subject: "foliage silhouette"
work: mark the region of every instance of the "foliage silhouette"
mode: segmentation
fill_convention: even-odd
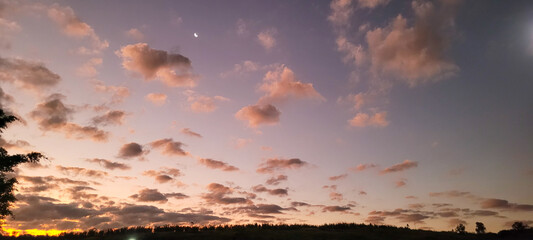
[[[32,152],[27,154],[21,154],[9,155],[7,151],[2,147],[0,147],[0,219],[4,219],[7,215],[12,215],[10,208],[12,204],[16,199],[14,195],[15,185],[17,182],[16,178],[10,177],[6,174],[14,171],[14,167],[22,163],[34,163],[38,162],[42,159],[46,159],[46,157],[40,153],[36,152]],[[5,113],[3,109],[0,109],[0,134],[7,128],[8,124],[18,120],[15,116]]]
[[[462,224],[458,224],[455,229],[454,231],[457,233],[461,234],[465,234],[466,233],[466,229],[465,225],[461,223]]]
[[[348,239],[369,240],[396,239],[394,240],[408,239],[457,240],[465,240],[469,239],[478,240],[511,240],[533,239],[533,230],[517,231],[507,230],[501,231],[497,234],[493,233],[476,234],[468,233],[460,234],[453,232],[440,232],[424,230],[411,229],[400,227],[381,225],[346,223],[337,224],[314,225],[300,224],[281,224],[277,225],[267,224],[229,225],[207,226],[189,226],[169,225],[150,227],[141,226],[102,230],[93,229],[83,232],[67,232],[54,237],[48,236],[38,236],[24,235],[17,237],[5,236],[1,239],[14,240],[99,240],[119,240],[132,239],[139,240],[202,239],[232,240],[245,239],[311,239]]]
[[[477,234],[484,234],[486,230],[486,228],[482,222],[476,222],[476,228],[475,230]]]
[[[527,228],[527,224],[526,226],[523,222],[514,222],[512,225],[512,229],[515,231],[522,231],[526,229]]]

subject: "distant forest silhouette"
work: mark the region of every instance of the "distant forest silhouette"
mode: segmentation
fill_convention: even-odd
[[[11,236],[5,236],[1,239],[22,240],[39,240],[43,239],[62,240],[90,239],[119,240],[142,240],[191,239],[229,239],[233,240],[256,239],[359,239],[363,240],[392,239],[412,239],[459,240],[473,239],[494,240],[498,239],[529,240],[533,239],[533,229],[520,222],[516,222],[511,230],[503,230],[497,233],[470,233],[463,231],[457,231],[457,228],[448,232],[440,232],[383,225],[344,223],[318,225],[296,224],[260,224],[205,226],[201,227],[193,226],[168,225],[152,227],[142,226],[103,230],[92,229],[82,232],[65,232],[57,236],[42,236],[22,235],[17,237]]]

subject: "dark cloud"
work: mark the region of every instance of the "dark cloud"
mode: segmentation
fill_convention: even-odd
[[[113,162],[109,160],[103,159],[95,158],[93,159],[86,159],[86,161],[94,163],[96,163],[107,169],[112,170],[118,169],[123,170],[128,170],[132,168],[129,165],[117,162]]]
[[[282,214],[284,210],[295,210],[292,208],[283,208],[277,205],[273,204],[258,204],[256,205],[252,205],[240,207],[239,206],[238,210],[244,210],[250,213],[261,214]]]
[[[98,125],[122,125],[126,114],[124,111],[112,110],[114,111],[109,111],[103,115],[97,116],[92,119],[93,124]]]
[[[73,108],[68,106],[63,103],[65,96],[57,93],[48,96],[44,102],[38,104],[34,110],[29,114],[33,119],[38,122],[40,129],[44,131],[54,131],[63,132],[68,138],[73,137],[77,139],[84,139],[89,138],[95,141],[107,141],[109,133],[99,129],[97,127],[85,126],[81,126],[77,124],[69,122],[71,115],[75,112]]]
[[[376,216],[381,217],[384,219],[387,217],[393,217],[397,219],[401,222],[403,222],[424,223],[423,220],[426,219],[430,218],[435,213],[431,212],[421,212],[417,210],[396,209],[393,211],[372,211],[367,215],[372,216]]]
[[[392,166],[384,169],[380,172],[383,174],[397,172],[406,170],[412,168],[419,166],[418,165],[418,163],[414,161],[406,160],[403,161],[403,162]]]
[[[477,198],[477,197],[469,192],[453,190],[449,190],[451,191],[437,192],[430,192],[429,195],[431,197],[448,197],[453,198],[458,197],[473,198]]]
[[[78,175],[94,178],[102,178],[109,175],[108,174],[107,172],[106,172],[77,167],[66,167],[59,165],[55,167],[57,168],[56,169],[63,173],[63,174],[71,176],[80,176]]]
[[[174,142],[172,138],[165,138],[167,139],[162,139],[151,142],[150,144],[153,148],[160,149],[162,154],[170,156],[187,156],[188,154],[187,152],[182,149],[183,143],[175,141]]]
[[[303,202],[291,202],[291,206],[294,207],[306,206],[310,206],[310,204]]]
[[[154,170],[148,170],[143,172],[143,175],[154,177],[157,182],[160,183],[165,183],[171,181],[173,181],[175,177],[178,177],[182,175],[180,170],[179,169],[171,168],[162,168],[164,169],[158,171]]]
[[[514,211],[533,211],[533,205],[527,204],[521,204],[511,203],[506,200],[500,199],[486,199],[481,202],[481,207],[487,209],[487,208],[498,209],[502,209]]]
[[[267,178],[266,184],[271,185],[277,185],[283,181],[287,181],[288,179],[289,178],[285,175],[277,175],[279,176],[269,178],[268,180]]]
[[[209,168],[215,169],[219,169],[223,171],[236,171],[240,170],[236,167],[222,161],[215,160],[206,158],[201,158],[197,161],[201,164]]]
[[[241,197],[227,197],[227,195],[231,194],[235,191],[233,189],[217,183],[212,183],[207,186],[209,193],[203,195],[202,198],[208,202],[208,203],[225,204],[250,204],[251,200]]]
[[[83,208],[79,208],[77,204],[73,203],[63,204],[65,203],[60,203],[55,199],[30,195],[16,195],[20,203],[17,208],[13,210],[14,215],[17,221],[29,222],[34,221],[44,221],[68,219],[77,220],[83,217],[90,216],[99,214],[96,210]],[[35,229],[38,226],[34,226]]]
[[[383,225],[386,218],[382,216],[368,216],[365,220],[365,222],[372,224]]]
[[[276,107],[270,104],[264,105],[251,105],[241,108],[235,115],[236,118],[248,122],[248,126],[254,128],[259,126],[265,124],[269,125],[278,123],[281,113]]]
[[[154,202],[165,203],[167,202],[169,197],[171,198],[182,199],[187,198],[188,196],[184,194],[180,193],[168,193],[164,194],[160,192],[156,189],[150,189],[147,188],[140,190],[138,194],[131,195],[130,198],[134,199],[141,202]]]
[[[270,194],[270,195],[283,196],[287,196],[288,194],[288,190],[286,189],[280,189],[282,188],[274,189],[269,189],[267,188],[262,185],[257,185],[252,188],[252,190],[255,192],[266,192]]]
[[[14,83],[25,89],[30,89],[40,91],[44,88],[49,88],[55,86],[61,80],[60,76],[52,72],[41,63],[28,61],[20,59],[12,59],[0,57],[0,81]]]
[[[129,142],[131,143],[124,144],[120,149],[118,155],[119,158],[128,159],[136,157],[141,157],[146,154],[147,154],[148,151],[143,149],[143,146],[139,144],[134,142]]]
[[[123,47],[115,53],[123,59],[122,65],[126,69],[140,74],[148,81],[155,79],[159,79],[168,86],[173,87],[194,87],[196,84],[197,76],[191,73],[191,61],[186,57],[182,55],[169,53],[165,51],[150,48],[147,43],[136,43],[138,44],[128,45]]]
[[[288,169],[296,169],[308,165],[308,163],[297,158],[287,159],[280,159],[272,158],[274,159],[269,159],[265,162],[261,164],[259,168],[256,171],[259,173],[272,173],[279,170]]]
[[[340,180],[345,178],[349,175],[347,174],[342,174],[340,175],[329,177],[329,180],[334,181]]]
[[[351,209],[349,206],[324,206],[322,210],[324,212],[346,212]]]
[[[188,128],[183,128],[182,130],[181,128],[181,133],[182,133],[189,136],[203,138],[201,137],[203,136],[198,133],[193,131]]]

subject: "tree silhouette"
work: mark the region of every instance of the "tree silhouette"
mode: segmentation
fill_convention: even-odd
[[[527,226],[522,222],[514,222],[512,225],[512,230],[517,231],[521,231],[525,230]]]
[[[12,204],[16,199],[14,195],[15,185],[17,181],[14,177],[10,177],[6,175],[6,173],[13,172],[15,167],[19,164],[29,162],[34,163],[38,162],[42,159],[46,159],[46,157],[40,153],[36,152],[32,152],[27,154],[21,154],[9,155],[7,151],[2,147],[0,147],[0,219],[4,219],[7,215],[12,215],[10,208]],[[0,108],[0,134],[7,128],[8,124],[17,120],[19,120],[15,116],[7,114]]]
[[[454,231],[460,234],[464,234],[466,233],[466,229],[465,225],[461,223],[462,224],[458,224],[455,229]]]
[[[476,222],[476,228],[475,230],[477,234],[484,234],[486,230],[486,228],[482,222]]]

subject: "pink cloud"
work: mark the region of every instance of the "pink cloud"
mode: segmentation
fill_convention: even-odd
[[[403,162],[392,166],[384,169],[384,170],[381,171],[382,174],[385,174],[390,173],[403,171],[408,169],[413,168],[418,166],[418,162],[415,161],[405,160]]]
[[[243,121],[247,121],[249,127],[255,128],[261,125],[267,125],[278,124],[281,113],[276,107],[270,104],[266,105],[251,105],[244,107],[238,111],[235,115],[236,118]]]
[[[161,106],[165,104],[167,99],[167,95],[162,93],[150,93],[145,96],[145,99],[150,102],[157,106]]]
[[[201,164],[209,168],[214,169],[219,169],[223,171],[236,171],[240,170],[236,167],[229,164],[225,162],[207,158],[199,158],[198,161]]]
[[[311,83],[304,83],[297,80],[293,71],[289,68],[283,65],[271,71],[267,72],[263,80],[263,83],[259,89],[267,94],[258,101],[262,104],[269,103],[278,103],[283,102],[291,98],[295,98],[302,99],[307,98],[312,99],[316,99],[320,101],[325,101],[325,98],[316,91]]]
[[[256,171],[259,173],[272,173],[279,170],[288,169],[297,169],[308,165],[308,163],[297,158],[288,159],[284,159],[272,158],[274,159],[269,159],[265,162],[261,164],[259,168]]]
[[[389,125],[389,121],[385,118],[387,118],[387,112],[383,111],[383,112],[374,113],[374,115],[369,115],[365,113],[359,113],[350,120],[348,121],[351,126],[356,127],[365,127],[369,126],[378,127],[385,127]]]

